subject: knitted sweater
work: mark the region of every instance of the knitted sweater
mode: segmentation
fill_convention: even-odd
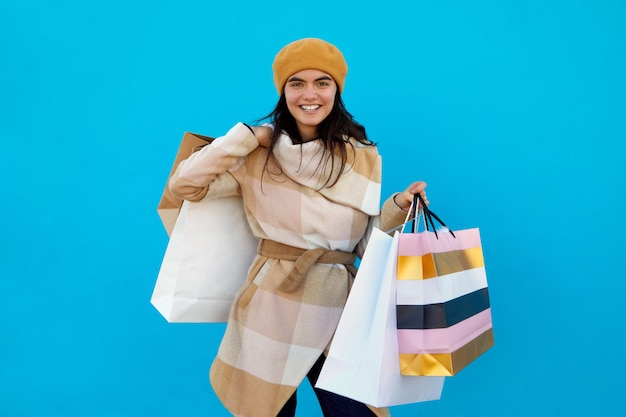
[[[406,214],[388,198],[380,212],[381,158],[375,146],[365,146],[351,139],[346,167],[338,182],[330,188],[339,168],[337,162],[333,163],[319,140],[294,145],[286,134],[280,137],[266,166],[267,148],[259,147],[257,139],[245,125],[238,123],[226,134],[181,163],[169,182],[169,189],[178,197],[192,201],[241,194],[250,228],[256,237],[304,249],[324,248],[333,251],[354,252],[362,256],[371,228],[376,227],[386,230],[402,223]],[[353,278],[344,265],[316,263],[310,268],[302,285],[285,293],[281,285],[293,267],[294,261],[269,258],[259,255],[253,263],[247,280],[236,297],[218,354],[211,368],[210,377],[213,388],[225,407],[237,417],[266,417],[276,415],[330,342],[344,307]],[[388,415],[388,410],[375,410],[377,415]]]

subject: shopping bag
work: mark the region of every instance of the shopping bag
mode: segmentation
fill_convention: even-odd
[[[215,140],[211,137],[189,132],[185,132],[180,144],[173,164],[169,174],[168,179],[157,208],[157,211],[168,235],[171,236],[173,228],[182,205],[183,201],[171,193],[167,187],[167,183],[177,168],[180,162],[186,159],[195,151]]]
[[[151,304],[170,322],[226,322],[236,293],[246,278],[248,269],[256,253],[257,240],[252,234],[246,220],[241,197],[236,196],[213,199],[206,198],[198,202],[185,202],[172,194],[166,184],[157,211],[170,238],[151,298]],[[186,159],[194,152],[211,143],[214,138],[185,131],[169,175],[168,182],[182,160]]]
[[[417,232],[414,221],[414,233],[403,233],[399,235],[397,274],[397,315],[398,341],[401,371],[403,375],[428,376],[454,376],[479,356],[494,345],[491,313],[485,268],[479,229],[449,231],[435,213],[423,205],[424,232]],[[445,228],[437,232],[433,219],[441,223]]]
[[[317,380],[316,387],[377,407],[384,407],[439,399],[443,388],[444,377],[413,377],[401,375],[398,363],[398,341],[396,332],[395,297],[397,251],[399,234],[391,237],[378,229],[374,229],[369,241],[328,353],[325,363]]]
[[[151,299],[154,306],[168,322],[226,322],[236,294],[246,278],[248,270],[255,256],[258,242],[250,230],[244,212],[241,197],[223,197],[214,199],[206,198],[198,202],[184,201],[168,243]]]

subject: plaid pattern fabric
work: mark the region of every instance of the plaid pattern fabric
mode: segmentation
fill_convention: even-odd
[[[381,160],[376,148],[353,142],[354,148],[348,147],[348,168],[335,186],[323,188],[323,184],[337,172],[337,168],[325,159],[323,147],[319,140],[296,145],[284,134],[280,139],[266,169],[267,149],[259,147],[255,137],[244,125],[238,124],[225,135],[181,163],[170,181],[170,189],[175,195],[191,200],[237,194],[242,195],[248,220],[255,236],[303,249],[321,248],[332,251],[361,252],[373,225],[385,230],[403,222],[405,214],[389,198],[380,214],[380,199]],[[344,307],[353,278],[344,265],[316,263],[311,266],[303,283],[292,290],[285,291],[284,281],[294,267],[294,261],[277,259],[259,255],[251,266],[247,281],[237,295],[217,357],[211,366],[210,381],[217,395],[228,410],[238,417],[266,417],[276,415],[330,342]],[[388,409],[373,409],[378,416],[388,415]]]

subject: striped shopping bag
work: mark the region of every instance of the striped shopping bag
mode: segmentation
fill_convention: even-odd
[[[417,218],[413,222],[413,233],[401,233],[399,241],[397,271],[397,296],[396,300],[398,341],[401,371],[402,375],[427,376],[453,376],[494,345],[489,295],[480,235],[478,228],[456,231],[448,230],[438,216],[425,206],[422,200],[422,212],[426,227],[423,232],[416,232]],[[433,219],[438,221],[445,229],[438,232],[435,228]],[[416,197],[413,207],[417,207],[417,200],[422,197]]]

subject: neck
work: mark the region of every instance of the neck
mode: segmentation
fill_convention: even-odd
[[[318,131],[316,126],[299,126],[298,129],[302,142],[306,142],[318,139],[319,137]]]

